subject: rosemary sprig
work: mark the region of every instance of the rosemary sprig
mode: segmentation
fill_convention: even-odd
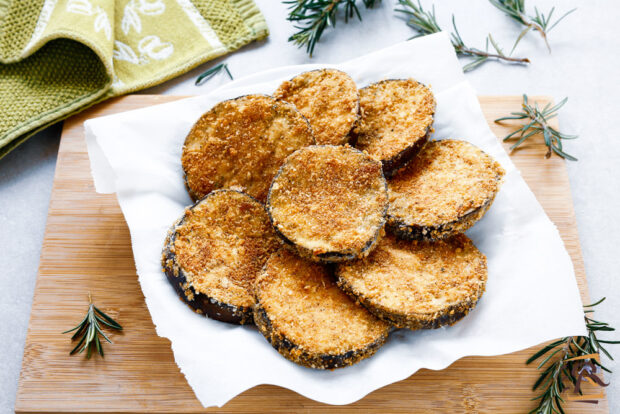
[[[212,78],[223,69],[232,81],[233,77],[231,74],[226,63],[221,63],[209,69],[197,77],[195,84],[197,86],[201,85],[206,82]]]
[[[100,324],[112,329],[119,330],[124,329],[119,324],[93,304],[91,295],[89,292],[89,307],[86,315],[82,321],[75,327],[62,333],[75,332],[71,339],[73,341],[80,337],[80,340],[70,353],[70,355],[77,353],[81,353],[86,350],[86,358],[90,358],[94,348],[103,358],[104,354],[103,347],[99,338],[100,334],[107,342],[112,343],[102,330]]]
[[[487,36],[485,50],[469,47],[464,42],[455,24],[455,18],[453,14],[452,19],[453,31],[450,35],[452,44],[458,56],[465,56],[474,58],[475,59],[463,67],[464,71],[472,70],[490,59],[503,61],[511,63],[526,64],[530,62],[528,58],[516,58],[505,54],[490,34]],[[416,3],[411,0],[399,0],[399,4],[402,8],[396,8],[395,11],[405,14],[407,18],[407,24],[420,33],[416,37],[422,36],[435,33],[442,31],[436,19],[434,4],[430,12],[424,9],[419,0]],[[489,51],[489,43],[495,51]]]
[[[329,26],[335,27],[339,8],[343,6],[345,24],[350,18],[357,17],[361,22],[362,18],[357,4],[357,0],[287,0],[282,3],[289,5],[290,11],[287,20],[298,23],[294,26],[299,31],[288,38],[288,41],[292,42],[300,47],[305,47],[308,54],[312,57],[316,44],[320,39],[325,29]],[[368,9],[372,8],[381,0],[362,0],[363,5]]]
[[[570,360],[574,358],[603,353],[613,361],[612,355],[601,344],[620,344],[620,341],[611,341],[599,339],[596,333],[616,330],[605,323],[593,319],[587,315],[595,310],[592,308],[603,302],[606,298],[602,298],[599,302],[584,306],[584,315],[588,336],[566,337],[556,341],[544,347],[527,360],[525,364],[529,364],[545,356],[536,369],[543,370],[534,385],[533,390],[541,389],[541,393],[532,400],[538,400],[538,406],[529,413],[545,414],[564,413],[562,406],[564,402],[561,396],[562,392],[572,384],[575,393],[581,394],[581,382],[587,378],[601,386],[608,386],[597,375],[599,367],[608,372],[612,372],[594,358],[588,358],[577,360]],[[597,403],[589,400],[587,402]]]
[[[505,13],[514,20],[526,27],[518,37],[514,45],[512,50],[514,50],[521,39],[531,30],[539,32],[548,48],[549,52],[552,52],[548,42],[547,35],[557,24],[577,9],[572,9],[564,14],[552,23],[552,19],[555,8],[553,6],[547,15],[543,14],[535,6],[535,16],[528,15],[525,11],[525,0],[489,0],[494,6]]]
[[[555,153],[563,158],[573,161],[577,161],[577,159],[563,151],[562,140],[575,139],[579,137],[576,135],[570,135],[564,134],[552,127],[548,125],[549,120],[557,116],[560,108],[567,102],[568,98],[565,98],[557,104],[553,106],[549,103],[541,110],[536,102],[533,106],[528,103],[528,96],[523,94],[522,112],[512,112],[510,116],[499,118],[495,120],[496,124],[506,120],[514,120],[527,119],[528,123],[508,135],[502,140],[506,141],[514,137],[520,132],[517,142],[510,147],[511,152],[522,144],[525,140],[536,134],[542,133],[545,144],[549,149],[545,156],[546,158],[550,157],[552,153]]]

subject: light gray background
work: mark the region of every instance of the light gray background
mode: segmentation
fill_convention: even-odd
[[[616,215],[620,207],[620,174],[615,170],[620,164],[620,143],[615,118],[620,107],[620,83],[618,79],[620,59],[620,2],[608,0],[527,0],[527,10],[532,11],[535,4],[544,12],[557,4],[559,14],[575,7],[579,9],[550,32],[551,55],[537,34],[529,33],[515,51],[515,56],[528,56],[533,63],[527,67],[490,62],[466,75],[479,94],[511,94],[552,95],[558,100],[567,95],[570,100],[559,115],[563,131],[580,135],[579,139],[567,144],[567,151],[579,158],[578,162],[568,163],[573,198],[591,295],[594,300],[606,295],[608,299],[597,311],[598,318],[620,327],[620,297],[617,280],[620,266],[620,222]],[[57,125],[41,132],[0,161],[0,259],[3,266],[0,274],[0,412],[11,412],[13,408],[52,184],[61,127]],[[339,23],[335,31],[327,29],[311,60],[286,40],[294,31],[291,23],[286,21],[286,7],[277,0],[256,0],[267,20],[271,33],[268,40],[251,45],[232,55],[222,58],[236,78],[278,66],[316,62],[334,63],[385,47],[406,39],[414,34],[394,12],[394,0],[384,0],[375,10],[362,10],[363,22]],[[487,33],[492,33],[495,40],[509,51],[521,28],[484,0],[443,0],[436,2],[438,20],[443,28],[450,29],[450,15],[454,12],[460,33],[468,45],[483,48]],[[144,92],[186,95],[207,93],[228,79],[220,74],[201,87],[194,87],[195,78],[214,63],[208,63],[184,76]],[[613,382],[607,389],[611,413],[620,412],[620,377],[616,374],[606,377]],[[617,363],[609,362],[609,367],[616,372],[620,368]],[[423,59],[425,56],[403,56],[403,59]],[[620,357],[620,347],[610,349]],[[424,0],[422,4],[430,8],[432,1]]]

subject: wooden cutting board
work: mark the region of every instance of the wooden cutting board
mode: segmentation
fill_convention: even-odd
[[[16,412],[191,412],[204,411],[174,361],[169,341],[157,336],[138,283],[130,242],[130,235],[115,196],[97,194],[94,189],[82,126],[86,119],[172,101],[179,97],[134,95],[108,101],[69,119],[64,123],[24,356],[16,403]],[[330,406],[315,402],[286,389],[274,386],[258,386],[233,399],[218,411],[235,413],[264,412],[293,412],[320,413],[328,411],[369,412],[524,413],[533,407],[531,387],[537,376],[536,368],[523,363],[535,350],[527,350],[503,356],[463,358],[442,371],[422,370],[405,380],[377,390],[356,403],[345,406]],[[583,262],[580,249],[565,162],[557,156],[545,161],[543,139],[532,139],[536,144],[529,143],[512,155],[513,160],[560,232],[573,261],[583,301],[589,302]],[[98,357],[87,360],[81,356],[68,357],[72,346],[68,336],[59,333],[74,326],[86,310],[89,290],[98,304],[125,327],[122,334],[112,333],[113,345],[105,344],[105,360]],[[502,137],[513,128],[493,124],[492,120],[519,109],[521,97],[480,97],[482,108],[496,136]],[[599,404],[567,403],[568,413],[608,413],[607,400],[602,400]],[[546,103],[550,98],[538,97],[539,102]]]

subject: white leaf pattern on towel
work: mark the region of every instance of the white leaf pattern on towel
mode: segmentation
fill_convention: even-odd
[[[158,36],[154,35],[144,37],[138,44],[138,49],[142,55],[144,54],[153,59],[158,60],[162,60],[166,59],[171,56],[174,50],[174,46],[169,42],[162,42]]]
[[[93,8],[91,2],[88,0],[69,0],[67,3],[66,9],[68,12],[90,16],[93,15]]]
[[[111,40],[112,35],[112,31],[110,22],[107,13],[101,7],[97,6],[95,10],[96,16],[94,22],[94,28],[95,32],[103,31],[107,39],[107,40]]]
[[[173,42],[162,40],[158,35],[145,33],[138,43],[131,37],[158,27],[158,24],[165,24],[165,18],[158,18],[149,20],[150,16],[165,15],[166,7],[166,0],[128,0],[124,7],[120,25],[122,41],[116,40],[114,44],[113,57],[114,61],[123,61],[138,65],[143,65],[168,59],[174,54],[175,48]],[[205,27],[212,33],[211,28],[205,20],[201,18],[198,22],[194,19],[194,15],[201,16],[189,0],[177,0],[191,20],[201,33],[205,32]],[[101,16],[99,22],[96,18],[95,31],[107,30],[106,23]],[[210,45],[222,45],[214,32],[207,40]],[[80,4],[82,8],[86,7],[81,3],[88,3],[92,0],[67,0],[71,2],[75,2]]]
[[[159,15],[164,13],[166,6],[162,0],[137,0],[139,12],[145,15]]]
[[[115,47],[113,51],[113,59],[125,61],[136,64],[142,63],[136,54],[130,46],[124,43],[119,41],[115,41]]]
[[[135,9],[134,2],[130,1],[125,7],[123,17],[121,23],[121,28],[124,34],[128,36],[128,34],[132,28],[138,33],[141,33],[142,29],[142,25],[140,17]]]
[[[119,79],[117,75],[115,73],[113,77],[113,82],[111,86],[114,89],[118,89],[124,87],[125,85],[123,81]]]
[[[123,12],[123,17],[121,23],[121,28],[124,34],[128,35],[132,28],[138,33],[141,33],[142,29],[142,22],[139,13],[144,15],[151,16],[159,15],[164,13],[166,7],[164,2],[161,0],[131,0],[126,5]]]

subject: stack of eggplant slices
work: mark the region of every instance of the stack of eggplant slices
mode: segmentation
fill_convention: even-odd
[[[475,307],[486,287],[487,259],[463,233],[482,217],[494,201],[505,172],[494,159],[470,143],[454,139],[431,140],[436,102],[430,88],[412,79],[384,80],[359,89],[348,74],[331,68],[305,72],[280,85],[273,95],[248,95],[219,103],[199,118],[185,140],[181,159],[188,191],[195,202],[169,229],[162,255],[163,270],[179,295],[194,311],[220,321],[236,324],[253,324],[282,356],[300,365],[318,369],[347,367],[373,355],[384,344],[393,328],[432,329],[456,323]]]

